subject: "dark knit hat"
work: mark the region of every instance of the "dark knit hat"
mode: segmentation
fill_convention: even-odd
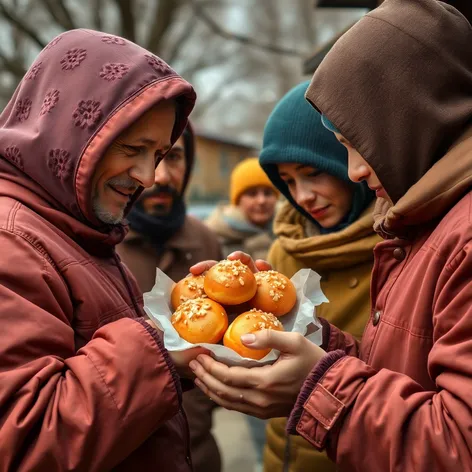
[[[288,92],[277,104],[269,117],[264,130],[263,146],[259,159],[261,166],[274,184],[297,209],[317,225],[313,218],[295,203],[285,182],[280,178],[277,165],[283,163],[294,163],[307,165],[318,169],[353,185],[354,192],[351,210],[341,225],[329,231],[339,230],[356,220],[372,200],[375,195],[368,188],[365,183],[355,184],[350,181],[348,175],[347,151],[337,140],[333,133],[323,125],[320,114],[305,100],[305,93],[311,81],[307,81],[298,85]]]

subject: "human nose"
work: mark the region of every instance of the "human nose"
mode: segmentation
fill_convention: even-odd
[[[129,173],[130,177],[139,182],[140,185],[146,188],[150,187],[154,184],[155,161],[153,156],[148,156],[146,155],[139,159],[137,159],[134,165],[131,169]]]
[[[351,181],[356,182],[360,182],[367,179],[370,173],[369,169],[364,160],[360,156],[357,152],[349,150],[348,153],[348,176]]]
[[[296,203],[302,207],[304,207],[310,202],[314,201],[316,198],[316,193],[310,188],[302,183],[299,183],[295,189],[295,199]]]
[[[170,174],[169,168],[165,159],[164,159],[159,162],[159,163],[156,168],[154,174],[154,184],[165,185],[169,184],[171,179]]]
[[[265,193],[263,192],[259,192],[256,196],[256,200],[258,204],[262,205],[266,203],[267,197]]]

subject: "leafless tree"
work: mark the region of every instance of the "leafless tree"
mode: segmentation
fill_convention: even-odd
[[[84,27],[96,29],[120,35],[138,43],[163,58],[196,87],[199,98],[193,117],[197,124],[212,131],[235,137],[246,137],[253,142],[259,138],[265,121],[274,104],[287,90],[301,79],[302,61],[314,48],[317,37],[314,19],[314,4],[312,0],[0,0],[0,103],[4,104],[36,55],[55,35],[65,30]]]

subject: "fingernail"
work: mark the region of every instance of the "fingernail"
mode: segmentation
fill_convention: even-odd
[[[246,334],[241,336],[241,340],[246,344],[251,344],[255,342],[256,340],[256,336],[253,334]]]
[[[189,367],[193,370],[191,371],[195,371],[197,367],[198,367],[197,362],[196,362],[193,360],[189,363]]]
[[[197,387],[201,387],[202,384],[201,383],[199,379],[195,379],[194,382]]]

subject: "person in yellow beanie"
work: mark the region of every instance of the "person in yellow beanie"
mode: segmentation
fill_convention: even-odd
[[[210,216],[206,223],[218,235],[225,257],[238,249],[248,253],[255,259],[264,259],[273,240],[272,227],[272,222],[279,193],[261,167],[257,157],[251,157],[243,160],[233,169],[230,179],[230,189],[229,194],[230,204],[220,204]]]

